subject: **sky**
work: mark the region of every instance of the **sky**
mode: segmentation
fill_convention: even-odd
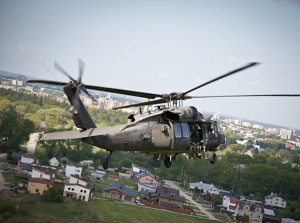
[[[261,62],[261,64],[189,93],[196,96],[238,94],[300,94],[299,86],[300,82],[300,0],[254,0],[250,1],[230,0],[212,0],[206,1],[194,0],[100,0],[92,1],[60,0],[42,1],[0,0],[0,70],[24,74],[50,80],[69,81],[53,67],[55,60],[76,79],[78,75],[78,58],[82,59],[86,64],[83,82],[87,84],[157,93],[184,92],[214,78],[251,62]],[[242,119],[246,119],[300,129],[300,97],[286,98],[269,98],[230,98],[196,99],[184,101],[185,106],[195,106],[199,110],[234,116]],[[55,76],[50,74],[47,69]]]

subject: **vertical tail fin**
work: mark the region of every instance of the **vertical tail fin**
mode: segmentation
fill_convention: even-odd
[[[90,115],[85,107],[79,97],[79,93],[76,88],[75,88],[71,85],[68,84],[64,86],[64,91],[68,98],[71,104],[71,108],[69,110],[71,113],[76,127],[80,128],[84,130],[91,128],[96,128],[96,126]]]

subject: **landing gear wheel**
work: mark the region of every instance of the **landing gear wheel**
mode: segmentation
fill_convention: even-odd
[[[209,151],[208,159],[211,164],[215,164],[217,160],[217,158],[216,153],[211,151],[210,153]]]
[[[165,167],[170,168],[172,165],[172,159],[171,155],[165,155],[164,158],[164,163]]]

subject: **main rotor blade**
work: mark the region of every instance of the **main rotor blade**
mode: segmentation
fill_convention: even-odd
[[[300,94],[262,94],[260,95],[228,95],[212,96],[190,96],[190,98],[217,98],[234,97],[300,97]]]
[[[164,99],[157,99],[159,100],[155,100],[146,102],[133,104],[124,106],[117,107],[111,108],[114,110],[125,108],[134,107],[138,107],[148,105],[158,104],[162,103],[166,103],[167,101]]]
[[[68,79],[70,79],[74,82],[76,81],[61,67],[56,61],[54,65],[55,67],[55,68],[68,77],[70,78]]]
[[[183,95],[185,95],[195,90],[205,86],[221,79],[229,76],[233,74],[243,70],[251,67],[260,63],[257,62],[253,62],[248,64],[247,65],[240,68],[234,70],[218,77],[202,84],[190,90],[183,93]]]
[[[78,58],[79,72],[79,80],[78,78],[79,82],[81,82],[83,73],[84,71],[85,63],[79,58]]]
[[[134,91],[121,89],[104,87],[101,86],[85,85],[84,86],[86,89],[97,90],[115,93],[133,96],[153,99],[157,97],[162,97],[162,95],[158,94],[149,93],[143,92]],[[54,85],[65,85],[69,83],[65,82],[54,81],[44,80],[28,80],[27,84],[28,83],[42,83]]]
[[[45,80],[29,80],[25,83],[43,83],[53,85],[65,85],[69,83],[65,82],[53,81]]]
[[[161,94],[157,94],[142,92],[128,90],[113,88],[104,87],[100,86],[87,85],[83,85],[88,89],[97,90],[109,92],[121,94],[133,96],[145,98],[148,98],[153,99],[157,97],[162,97],[162,95]]]

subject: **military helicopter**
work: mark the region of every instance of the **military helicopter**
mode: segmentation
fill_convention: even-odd
[[[77,80],[70,76],[59,64],[55,62],[55,68],[68,77],[71,81],[65,82],[42,80],[29,80],[28,83],[41,83],[55,85],[62,85],[65,93],[71,105],[69,110],[76,126],[79,130],[49,133],[43,136],[41,140],[81,139],[84,142],[100,148],[106,149],[108,154],[103,166],[107,170],[109,161],[113,151],[132,151],[153,154],[153,160],[163,160],[165,166],[169,168],[172,164],[178,154],[186,153],[190,159],[206,159],[213,164],[217,161],[216,151],[219,150],[225,146],[225,137],[218,122],[205,118],[194,106],[184,107],[182,105],[184,100],[196,98],[229,97],[266,97],[264,96],[277,97],[300,96],[300,94],[278,94],[256,95],[232,95],[210,96],[188,96],[189,93],[221,79],[259,64],[255,62],[251,63],[222,75],[185,92],[174,92],[167,94],[159,94],[112,88],[82,84],[82,76],[84,68],[84,64],[79,58],[79,76]],[[113,108],[116,109],[154,105],[158,104],[155,111],[142,112],[141,108],[139,113],[129,115],[128,119],[128,123],[120,126],[97,128],[97,127],[82,102],[79,96],[81,91],[85,93],[96,102],[96,100],[86,89],[104,91],[155,100]]]

